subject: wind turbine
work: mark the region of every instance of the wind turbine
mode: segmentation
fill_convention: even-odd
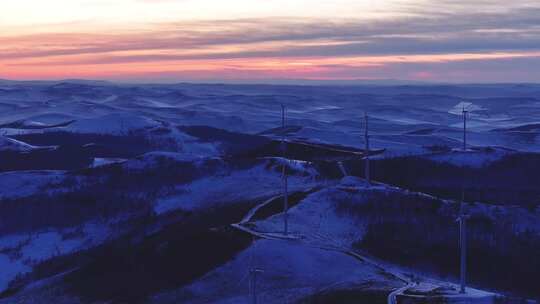
[[[368,188],[371,184],[370,173],[370,169],[369,148],[369,119],[366,111],[365,114],[365,157],[364,155],[365,163],[365,178]]]
[[[283,200],[284,230],[284,234],[287,235],[288,233],[288,189],[287,170],[285,162],[282,169],[282,180],[283,194],[284,202]],[[282,137],[281,142],[282,156],[284,160],[287,160],[286,155],[285,129],[285,119],[286,107],[281,103],[282,117]]]

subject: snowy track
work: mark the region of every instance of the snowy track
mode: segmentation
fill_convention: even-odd
[[[410,282],[409,284],[403,287],[396,290],[389,294],[387,302],[389,304],[397,304],[397,295],[401,294],[408,289],[413,287],[417,284]]]
[[[239,224],[244,224],[250,221],[251,221],[252,218],[257,212],[259,210],[273,201],[283,196],[281,195],[277,195],[267,200],[251,209],[244,217]]]

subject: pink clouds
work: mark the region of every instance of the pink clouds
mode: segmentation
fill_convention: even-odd
[[[536,74],[528,65],[507,65],[508,60],[535,63],[540,59],[540,35],[533,16],[540,11],[534,7],[527,10],[518,10],[512,15],[497,13],[469,13],[458,15],[449,14],[430,19],[423,16],[384,19],[373,21],[344,19],[332,20],[317,18],[260,18],[170,22],[150,24],[137,29],[122,29],[36,33],[23,35],[0,34],[0,78],[32,79],[85,78],[132,79],[151,75],[188,80],[212,79],[276,78],[341,79],[368,78],[390,78],[444,81],[444,77],[461,74],[464,69],[469,70],[467,81],[476,81],[480,74],[486,81],[499,79],[492,72],[495,67],[505,63],[507,73],[514,69],[520,80],[528,80],[518,69],[528,69],[532,81]],[[479,68],[471,71],[468,66]]]

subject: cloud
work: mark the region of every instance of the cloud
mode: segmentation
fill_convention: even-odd
[[[523,62],[522,57],[528,57],[530,62],[536,62],[540,48],[540,27],[537,16],[540,16],[540,4],[524,0],[510,6],[501,6],[501,0],[481,0],[466,5],[455,1],[441,0],[424,2],[422,7],[410,4],[403,10],[411,13],[405,16],[369,20],[314,18],[252,18],[156,23],[136,31],[87,32],[34,34],[24,36],[0,37],[0,68],[30,66],[77,66],[96,65],[116,67],[129,64],[156,65],[167,62],[178,64],[184,62],[193,68],[198,60],[206,67],[210,63],[217,69],[228,70],[227,62],[245,62],[237,70],[249,70],[248,65],[252,64],[254,69],[261,71],[260,65],[272,60],[293,63],[308,61],[327,75],[360,71],[365,72],[378,66],[380,71],[395,74],[401,72],[412,77],[436,77],[445,71],[434,67],[448,67],[448,71],[468,69],[468,65],[460,65],[456,62],[469,62],[475,59],[475,66],[484,71],[493,71],[494,67],[502,67],[501,60],[520,58],[517,62]],[[354,66],[348,65],[352,60],[343,63],[342,58],[365,58]],[[409,70],[412,65],[420,70],[415,73]],[[479,54],[474,59],[468,58],[467,54]],[[533,66],[520,66],[530,71]],[[386,60],[374,58],[392,57]],[[507,54],[501,57],[493,54]]]
[[[86,54],[99,54],[124,51],[187,50],[197,50],[219,46],[280,42],[284,43],[280,51],[267,52],[263,49],[257,56],[282,54],[284,56],[302,56],[370,54],[395,54],[499,51],[540,49],[540,28],[538,21],[540,7],[525,9],[517,9],[508,13],[472,13],[456,15],[447,13],[434,16],[370,22],[349,20],[331,21],[320,19],[250,19],[168,23],[159,25],[154,28],[135,33],[112,34],[86,33],[32,35],[15,38],[0,38],[0,42],[5,45],[10,43],[21,46],[15,51],[0,50],[0,58],[8,59]],[[339,42],[343,44],[326,46],[316,45],[310,47],[300,45],[305,41],[322,40]],[[211,57],[218,58],[214,55],[202,55]],[[232,56],[226,52],[225,57]],[[254,52],[247,52],[248,56]]]

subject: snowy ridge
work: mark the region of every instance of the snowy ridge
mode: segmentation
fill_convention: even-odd
[[[5,151],[27,152],[39,148],[23,142],[10,138],[2,136],[0,136],[0,152]]]
[[[157,200],[154,209],[157,215],[177,210],[182,210],[184,211],[209,208],[213,205],[228,202],[241,202],[251,198],[270,196],[276,195],[280,191],[281,179],[281,170],[279,170],[280,159],[276,162],[272,159],[267,159],[251,168],[240,170],[229,171],[229,169],[225,168],[214,175],[194,180],[188,184],[178,186],[173,189],[171,194]],[[318,184],[317,177],[313,168],[306,169],[307,164],[303,163],[299,168],[305,173],[302,175],[289,175],[289,190],[294,191]]]
[[[128,133],[132,131],[151,128],[161,126],[158,122],[142,116],[138,116],[127,114],[118,114],[114,113],[97,118],[81,119],[77,120],[65,127],[59,128],[58,129],[76,133],[110,134],[120,135]]]
[[[106,241],[115,237],[120,232],[113,229],[115,222],[87,222],[79,226],[61,230],[53,229],[26,234],[14,234],[0,237],[0,266],[2,270],[0,273],[0,293],[6,290],[13,281],[15,279],[31,272],[34,266],[53,257],[66,255],[84,250],[102,244]]]
[[[62,180],[65,172],[61,171],[26,171],[22,172],[8,172],[0,173],[0,183],[2,186],[2,190],[0,193],[0,199],[7,199],[18,198],[32,195],[38,191],[43,190],[47,185],[56,183]]]

